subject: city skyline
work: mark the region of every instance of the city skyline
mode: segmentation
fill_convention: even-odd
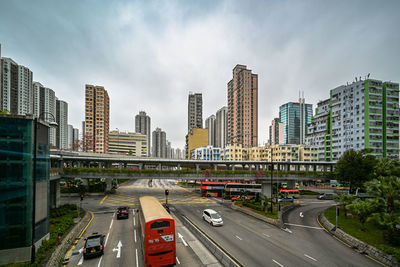
[[[373,2],[348,2],[323,3],[312,1],[289,3],[254,2],[253,6],[245,3],[207,2],[201,4],[193,2],[143,3],[129,3],[121,2],[92,6],[89,2],[73,6],[66,3],[54,4],[48,1],[40,1],[44,5],[25,2],[9,2],[0,3],[0,36],[3,57],[9,57],[33,71],[35,80],[56,91],[58,96],[69,104],[69,123],[77,127],[84,118],[84,85],[88,83],[105,85],[110,95],[110,130],[118,129],[134,131],[131,117],[142,109],[150,113],[155,126],[167,131],[173,147],[184,147],[187,121],[185,115],[187,94],[192,90],[203,94],[203,117],[207,118],[221,107],[227,105],[226,92],[226,83],[231,77],[231,70],[237,64],[245,64],[259,75],[259,115],[258,143],[262,144],[268,140],[268,123],[276,117],[279,106],[285,103],[295,101],[299,90],[304,91],[308,102],[316,106],[319,100],[324,100],[329,90],[370,73],[372,78],[398,82],[400,78],[396,68],[399,57],[395,45],[400,39],[395,11],[400,7],[398,2],[388,2],[384,5]],[[20,18],[11,28],[9,22],[13,16]],[[100,22],[102,31],[93,30]],[[276,19],[282,16],[286,18],[284,22]],[[246,16],[251,11],[255,11],[254,16]],[[139,68],[132,62],[140,62]],[[244,33],[248,34],[247,38],[241,37]],[[64,14],[74,14],[72,18]]]

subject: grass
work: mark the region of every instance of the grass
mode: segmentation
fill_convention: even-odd
[[[272,213],[271,212],[267,212],[267,213],[263,211],[262,210],[261,206],[256,204],[253,204],[247,201],[237,201],[236,200],[235,205],[248,208],[252,211],[259,214],[272,219],[278,219],[278,212],[275,210],[274,209]],[[271,209],[266,209],[269,210]],[[261,207],[258,207],[259,206]]]
[[[393,246],[389,244],[384,238],[384,229],[376,224],[372,221],[365,223],[366,231],[361,231],[361,224],[358,218],[353,217],[349,214],[346,218],[344,215],[344,210],[340,209],[338,220],[338,227],[348,234],[370,245],[382,250],[387,253],[392,255],[400,261],[400,247]],[[325,210],[325,216],[331,223],[335,225],[336,223],[335,206]]]
[[[57,240],[59,232],[61,234],[63,239],[74,225],[74,218],[78,217],[77,214],[77,209],[76,205],[67,204],[55,209],[53,209],[50,214],[50,240],[44,240],[39,248],[36,253],[35,263],[31,264],[30,262],[16,263],[9,264],[5,265],[1,265],[1,267],[33,267],[44,266],[58,245]]]

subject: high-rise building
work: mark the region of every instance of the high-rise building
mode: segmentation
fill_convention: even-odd
[[[135,132],[138,133],[145,134],[147,137],[147,144],[148,148],[147,152],[147,156],[150,156],[151,132],[151,120],[149,116],[143,111],[140,111],[138,115],[135,116]]]
[[[194,128],[203,128],[202,113],[202,94],[200,93],[194,93],[190,92],[189,94],[188,101],[188,132],[189,132]]]
[[[67,148],[70,150],[72,150],[73,146],[73,127],[72,125],[68,125],[67,143]]]
[[[44,87],[41,83],[37,82],[33,82],[33,114],[37,117],[39,117],[45,121],[49,123],[51,122],[55,122],[56,118],[56,98],[54,90]],[[56,128],[51,127],[49,131],[50,145],[56,147]]]
[[[225,148],[227,144],[228,140],[228,122],[227,117],[228,113],[228,109],[227,107],[223,107],[217,111],[216,116],[215,129],[216,127],[215,134],[216,134],[215,139],[215,147]]]
[[[186,159],[191,159],[191,151],[194,149],[201,147],[206,147],[208,144],[208,129],[194,128],[186,135],[186,144],[185,149],[186,155]]]
[[[20,115],[25,115],[33,113],[33,74],[28,68],[18,64],[10,58],[1,58],[1,68],[2,70],[0,100],[0,110],[8,110],[11,114]]]
[[[213,147],[215,146],[216,132],[216,119],[215,115],[210,115],[205,121],[205,128],[208,129],[208,145]]]
[[[60,100],[56,99],[56,121],[58,125],[56,128],[56,147],[60,149],[68,149],[68,106],[67,102]]]
[[[107,90],[105,90],[103,86],[85,85],[85,123],[84,150],[90,152],[104,153],[108,153],[109,147],[109,98]]]
[[[109,153],[116,154],[125,154],[130,155],[136,157],[147,157],[147,136],[143,134],[139,133],[124,132],[116,131],[111,131],[109,135]]]
[[[257,146],[258,140],[258,75],[253,73],[244,65],[237,64],[233,70],[233,78],[227,83],[228,93],[228,143],[231,144],[237,143],[241,144],[245,147],[250,147]]]
[[[165,158],[166,158],[166,133],[159,128],[155,128],[157,129],[152,133],[152,157]]]
[[[279,118],[274,118],[276,119],[272,120],[271,124],[269,127],[269,134],[270,138],[269,143],[271,145],[279,144],[284,144],[284,128],[283,123],[281,123]]]
[[[300,97],[298,102],[290,102],[280,106],[279,117],[280,121],[283,123],[284,129],[284,144],[305,144],[305,137],[307,134],[307,124],[311,123],[312,117],[312,104],[305,104],[305,99]]]
[[[72,150],[76,151],[78,150],[80,146],[79,139],[79,129],[77,128],[73,128],[73,135]]]
[[[308,128],[307,144],[316,146],[318,149],[318,160],[335,161],[341,158],[344,152],[351,149],[356,150],[369,149],[371,155],[378,157],[399,158],[399,84],[392,82],[385,82],[378,80],[368,78],[364,80],[360,79],[350,84],[340,86],[330,91],[330,98],[318,103],[316,113]]]

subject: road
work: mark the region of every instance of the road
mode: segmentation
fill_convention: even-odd
[[[81,261],[81,254],[77,252],[71,259],[69,266],[81,265],[86,266],[144,266],[138,239],[135,240],[134,233],[137,228],[137,219],[132,211],[128,220],[116,220],[114,213],[117,206],[127,206],[135,210],[138,204],[138,197],[145,195],[151,195],[157,197],[161,202],[165,202],[165,189],[169,190],[168,202],[171,206],[172,213],[176,210],[185,215],[245,266],[381,266],[375,262],[349,248],[335,239],[323,230],[316,221],[316,214],[332,204],[332,202],[311,200],[305,201],[303,206],[287,214],[284,218],[288,230],[283,230],[237,211],[235,211],[215,200],[201,197],[189,190],[178,186],[175,180],[154,180],[151,188],[146,180],[128,181],[117,190],[117,194],[101,197],[85,198],[83,206],[95,211],[95,218],[84,235],[96,232],[105,234],[108,238],[104,256],[100,258]],[[214,264],[218,265],[216,260],[188,230],[177,220],[176,224],[177,254],[178,261],[176,265],[187,266],[206,266]],[[211,208],[219,212],[223,218],[225,224],[221,227],[213,227],[202,220],[202,211],[206,208]],[[121,241],[122,245],[120,258],[117,258],[117,245]],[[79,241],[76,251],[83,247],[83,241]],[[69,202],[77,200],[72,198],[63,200]]]

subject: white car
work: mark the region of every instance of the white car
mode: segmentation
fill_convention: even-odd
[[[214,226],[221,226],[223,225],[223,221],[220,215],[215,211],[211,209],[207,209],[203,211],[203,220],[204,220]]]

